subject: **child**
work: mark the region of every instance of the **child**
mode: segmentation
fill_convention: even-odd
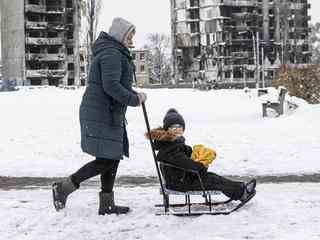
[[[158,161],[174,165],[186,169],[198,171],[201,177],[205,190],[217,190],[222,191],[225,195],[233,200],[247,201],[255,195],[256,180],[253,179],[247,183],[237,181],[233,181],[208,171],[204,165],[191,159],[192,151],[193,151],[191,147],[185,144],[185,139],[183,135],[185,128],[185,122],[182,116],[178,113],[176,109],[170,108],[163,119],[163,128],[159,128],[151,130],[151,138],[153,141],[155,149],[158,150],[156,159]],[[198,190],[202,190],[198,176],[194,173],[182,171],[183,170],[167,166],[163,166],[161,169],[163,175],[166,180],[166,186],[170,189],[179,191]],[[150,137],[147,133],[146,137]]]

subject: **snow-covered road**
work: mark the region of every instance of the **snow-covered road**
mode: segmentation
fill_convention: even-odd
[[[120,204],[128,204],[133,209],[130,214],[123,216],[97,216],[97,210],[98,204],[97,199],[98,189],[83,189],[71,195],[66,210],[58,213],[53,209],[50,189],[0,191],[0,239],[23,240],[39,239],[48,240],[85,240],[108,239],[117,240],[140,239],[167,240],[171,239],[228,240],[248,239],[267,240],[320,240],[320,189],[318,183],[291,183],[289,184],[261,184],[257,186],[257,195],[250,203],[238,212],[228,216],[209,216],[193,217],[155,216],[155,209],[153,205],[161,201],[158,187],[150,187],[116,188],[116,198]]]

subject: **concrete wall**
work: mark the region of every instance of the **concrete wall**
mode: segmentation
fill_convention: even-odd
[[[25,79],[25,75],[24,71],[25,67],[25,42],[24,19],[24,0],[1,0],[1,7],[2,11],[1,16],[1,42],[2,50],[1,52],[2,56],[3,72],[3,79],[10,80],[17,80],[17,85],[23,85]]]

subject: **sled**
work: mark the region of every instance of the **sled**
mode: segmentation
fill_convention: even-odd
[[[158,166],[160,170],[160,177],[162,181],[163,187],[164,192],[162,192],[160,187],[160,194],[162,194],[163,199],[163,203],[154,206],[158,208],[162,208],[162,211],[158,211],[155,215],[164,215],[187,216],[214,215],[228,215],[244,206],[249,200],[251,200],[255,193],[250,196],[247,200],[242,202],[233,200],[229,198],[223,201],[214,200],[214,197],[221,196],[225,196],[221,191],[213,190],[206,190],[203,185],[203,182],[199,173],[199,172],[192,170],[179,167],[171,164],[160,162]],[[197,175],[202,190],[195,190],[179,191],[171,189],[167,187],[166,182],[161,170],[165,166],[179,169],[183,171],[192,173]],[[184,196],[184,203],[170,203],[170,196]],[[203,202],[192,202],[191,199],[192,196],[199,196],[203,197]]]
[[[163,203],[155,205],[155,207],[162,210],[158,211],[155,215],[164,215],[187,216],[214,215],[228,215],[240,209],[255,196],[255,191],[248,197],[246,201],[237,201],[230,199],[230,198],[224,201],[211,200],[213,196],[224,195],[221,191],[206,190],[204,187],[203,182],[200,175],[198,171],[183,168],[170,164],[162,162],[158,162],[156,159],[156,155],[154,146],[153,141],[149,138],[154,160],[160,185],[160,192],[163,198]],[[197,175],[201,187],[201,191],[192,191],[192,188],[188,191],[179,191],[169,188],[166,183],[164,176],[161,170],[163,166],[167,166],[175,168],[182,170],[186,172],[191,172]],[[184,203],[170,203],[170,196],[174,195],[179,196],[184,196],[185,200]],[[150,127],[145,105],[143,102],[142,106],[146,125],[149,136],[151,136],[150,131]],[[197,195],[203,197],[204,201],[199,203],[193,202],[191,200],[191,196],[195,196]]]

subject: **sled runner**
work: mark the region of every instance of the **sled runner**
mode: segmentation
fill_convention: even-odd
[[[165,215],[188,216],[197,216],[205,214],[210,215],[227,215],[237,210],[243,206],[256,194],[252,194],[245,202],[234,201],[230,198],[224,201],[213,200],[213,197],[215,197],[223,195],[221,191],[211,190],[207,190],[203,187],[203,183],[200,174],[196,171],[191,170],[182,168],[171,164],[161,162],[158,166],[160,169],[160,178],[162,179],[163,187],[164,192],[160,191],[163,196],[163,204],[159,204],[154,206],[161,208],[162,207],[164,211],[156,213],[159,215]],[[186,172],[191,172],[197,175],[202,189],[201,191],[197,190],[198,191],[191,190],[185,191],[181,191],[173,190],[167,187],[166,182],[161,170],[165,166],[179,169]],[[170,204],[170,195],[182,196],[186,197],[184,203],[176,203]],[[203,202],[191,202],[191,196],[203,196]]]
[[[203,183],[200,173],[197,171],[183,168],[168,163],[162,162],[158,162],[156,159],[156,155],[155,150],[152,139],[149,138],[155,164],[160,185],[160,192],[163,198],[163,203],[155,205],[158,208],[163,210],[158,212],[157,211],[156,215],[164,215],[187,216],[197,216],[205,214],[210,215],[227,215],[243,207],[246,203],[250,201],[255,194],[254,192],[244,201],[237,201],[230,199],[223,201],[212,200],[212,196],[225,196],[221,191],[217,191],[209,190],[205,189]],[[165,175],[161,173],[164,166],[178,169],[187,172],[197,175],[201,188],[200,192],[198,189],[195,191],[187,189],[187,191],[182,191],[175,189],[170,188],[166,183]],[[170,203],[170,196],[180,196],[184,196],[185,200],[184,203]],[[143,102],[142,106],[148,133],[150,137],[150,127],[145,105]],[[203,197],[202,202],[195,202],[191,201],[191,196],[198,196]]]

